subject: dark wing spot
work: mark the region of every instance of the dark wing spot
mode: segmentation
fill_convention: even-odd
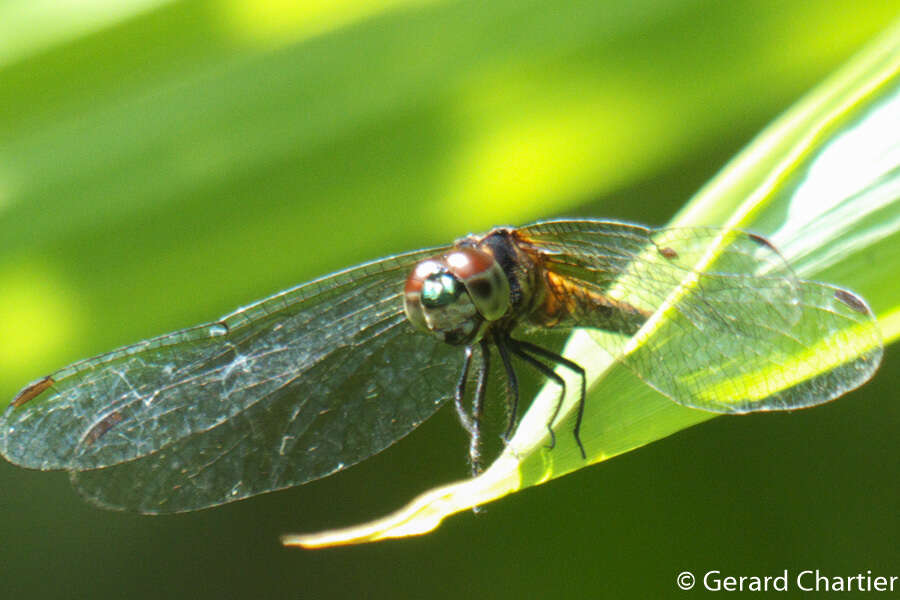
[[[771,249],[777,253],[778,251],[776,247],[767,239],[757,234],[747,232],[747,235],[750,239],[759,245]]]
[[[39,395],[55,383],[51,376],[47,376],[29,384],[16,395],[11,404],[15,408],[19,408]]]
[[[841,302],[853,310],[861,314],[868,314],[869,311],[867,305],[858,297],[849,291],[841,289],[836,289],[834,295],[835,299]]]
[[[84,443],[89,446],[94,444],[97,440],[107,433],[110,429],[124,420],[124,416],[119,411],[114,411],[97,423],[89,430],[84,439]]]
[[[678,255],[676,251],[670,247],[658,248],[658,250],[662,256],[668,259],[674,259],[678,257]]]

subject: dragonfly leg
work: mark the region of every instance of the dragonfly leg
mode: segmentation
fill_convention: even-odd
[[[490,362],[489,345],[483,340],[480,345],[482,366],[479,372],[472,404],[470,439],[469,454],[473,477],[479,475],[483,470],[481,462],[481,421],[483,416]]]
[[[538,370],[562,386],[563,390],[548,424],[548,429],[557,417],[565,395],[565,383],[559,375],[542,363],[534,358],[531,354],[537,355],[552,363],[562,366],[577,374],[581,381],[579,401],[573,434],[583,459],[586,459],[586,453],[580,438],[580,430],[584,412],[586,392],[586,372],[580,365],[558,354],[526,341],[509,339],[510,346],[514,353],[530,363]],[[555,437],[551,428],[551,448],[555,443]]]
[[[518,382],[516,374],[512,366],[507,345],[510,341],[509,334],[494,336],[495,340],[507,377],[509,396],[508,395],[509,407],[509,419],[507,428],[503,435],[504,442],[508,442],[517,423],[519,395]]]
[[[468,432],[470,436],[474,436],[473,423],[463,404],[470,366],[472,359],[473,351],[471,346],[467,346],[464,350],[464,359],[462,369],[454,394],[454,405],[460,422],[463,428]]]
[[[515,340],[511,340],[510,347],[511,352],[521,358],[546,377],[552,380],[561,387],[561,392],[558,397],[555,407],[551,416],[546,425],[551,440],[548,446],[549,449],[555,448],[556,438],[552,426],[557,417],[566,393],[566,387],[565,380],[551,368],[530,355],[518,345]]]

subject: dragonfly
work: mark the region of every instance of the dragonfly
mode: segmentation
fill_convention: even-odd
[[[540,221],[523,227],[501,227],[442,246],[391,256],[344,270],[278,293],[211,322],[144,341],[73,364],[27,385],[0,416],[0,452],[11,462],[31,469],[68,471],[80,494],[98,506],[155,514],[196,510],[302,484],[333,474],[378,453],[409,433],[452,399],[461,423],[470,436],[469,460],[476,475],[482,467],[480,451],[485,398],[491,368],[505,376],[508,419],[504,440],[514,431],[519,415],[518,370],[528,368],[560,386],[560,403],[566,392],[561,370],[571,370],[581,381],[572,434],[586,459],[580,424],[585,404],[586,372],[578,363],[533,341],[541,333],[579,328],[605,333],[603,350],[665,396],[682,405],[722,413],[793,409],[824,403],[864,383],[881,361],[882,345],[871,309],[854,293],[831,285],[798,279],[773,245],[761,236],[743,231],[711,228],[654,229],[631,223],[590,219]],[[554,446],[559,402],[547,424],[549,447]],[[833,368],[818,368],[820,354],[838,357]]]

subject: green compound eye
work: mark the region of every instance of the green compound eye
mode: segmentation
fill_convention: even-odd
[[[454,302],[462,292],[463,289],[460,283],[450,273],[437,273],[427,278],[423,283],[423,287],[421,293],[422,305],[427,308],[437,308],[447,306]]]

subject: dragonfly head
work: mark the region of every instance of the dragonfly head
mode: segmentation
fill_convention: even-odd
[[[509,283],[501,268],[490,254],[473,247],[457,248],[441,256],[419,262],[407,279],[404,292],[404,307],[408,319],[416,328],[433,333],[452,345],[468,345],[480,340],[489,324],[504,316],[510,307],[510,292]]]

